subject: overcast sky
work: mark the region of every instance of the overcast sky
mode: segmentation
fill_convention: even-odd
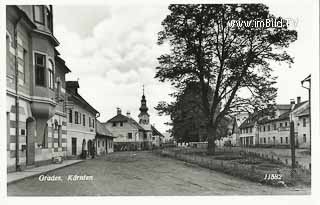
[[[157,57],[166,52],[167,48],[156,44],[157,34],[161,29],[161,22],[168,13],[167,5],[123,5],[75,6],[54,6],[54,32],[61,45],[57,48],[73,73],[67,74],[67,80],[79,80],[80,87],[79,92],[87,101],[101,113],[100,121],[104,122],[116,115],[116,108],[120,107],[124,115],[129,110],[133,118],[138,118],[143,83],[145,87],[145,93],[151,117],[150,121],[162,132],[168,129],[163,123],[168,121],[170,117],[158,116],[154,108],[160,100],[170,101],[168,94],[173,92],[168,84],[158,82],[154,77],[157,64]],[[278,76],[278,94],[277,103],[289,103],[290,99],[299,96],[305,101],[308,96],[306,90],[301,87],[300,81],[312,72],[311,52],[314,48],[315,32],[312,27],[315,23],[311,9],[313,5],[304,5],[300,3],[295,5],[283,4],[269,4],[271,12],[276,15],[297,20],[298,40],[289,48],[289,53],[295,56],[295,64],[290,68],[286,65],[274,64],[274,75]]]

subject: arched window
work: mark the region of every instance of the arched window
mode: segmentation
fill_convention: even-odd
[[[49,59],[48,68],[48,75],[49,73],[48,82],[49,85],[48,85],[50,89],[54,89],[54,66],[52,61],[50,60]]]

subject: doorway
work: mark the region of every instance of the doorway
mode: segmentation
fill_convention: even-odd
[[[75,155],[73,156],[77,155],[77,138],[72,138],[72,145],[71,149],[72,151],[72,155]]]

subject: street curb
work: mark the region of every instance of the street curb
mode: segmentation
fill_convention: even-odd
[[[9,182],[7,182],[7,185],[13,184],[19,181],[30,178],[36,176],[38,176],[42,174],[45,174],[52,171],[67,167],[73,165],[83,162],[84,162],[84,160],[80,160],[82,161],[74,162],[74,163],[59,167],[46,171],[45,171],[38,173],[33,174],[19,179],[13,180]]]

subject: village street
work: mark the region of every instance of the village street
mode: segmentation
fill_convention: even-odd
[[[70,166],[46,173],[49,176],[61,176],[62,181],[47,181],[43,182],[39,181],[39,177],[28,178],[8,185],[8,196],[72,196],[95,195],[107,196],[120,195],[124,196],[141,195],[274,195],[283,194],[287,195],[294,194],[310,194],[310,188],[306,189],[298,188],[276,188],[247,181],[234,177],[169,158],[159,157],[150,152],[117,152],[111,154],[104,158],[89,160]],[[93,176],[93,180],[85,181],[67,181],[68,175],[82,175]]]

